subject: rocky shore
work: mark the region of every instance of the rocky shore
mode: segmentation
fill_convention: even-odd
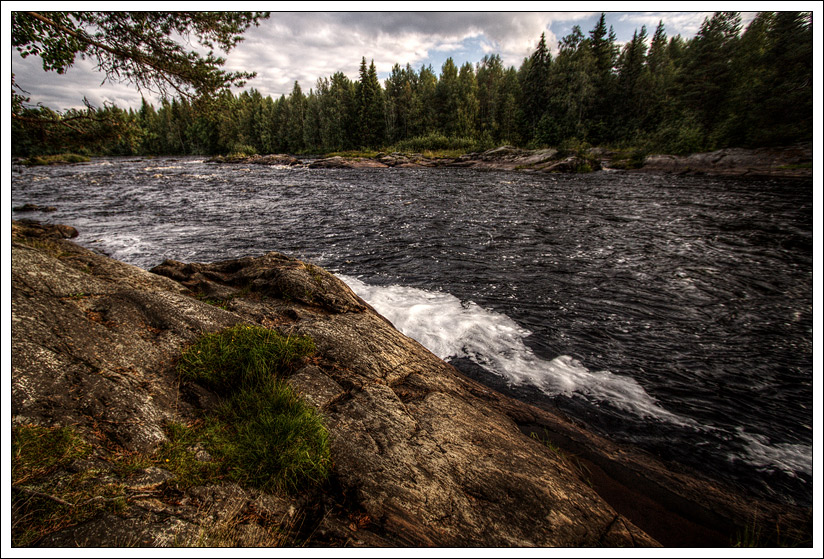
[[[389,168],[462,167],[468,168],[510,170],[547,173],[587,172],[607,169],[659,173],[726,175],[761,177],[812,177],[812,145],[801,145],[781,148],[764,148],[752,149],[732,148],[683,156],[641,153],[592,148],[573,153],[563,152],[553,149],[528,150],[509,146],[502,146],[482,152],[469,153],[456,157],[428,157],[421,154],[379,153],[372,157],[351,157],[337,156],[303,159],[283,154],[241,157],[216,157],[213,161],[223,163],[300,166],[311,168]]]
[[[753,499],[632,448],[620,447],[551,411],[521,403],[468,378],[401,333],[333,275],[320,268],[277,253],[212,263],[163,262],[149,272],[75,245],[75,229],[20,220],[12,222],[12,354],[12,426],[69,427],[92,449],[85,457],[65,461],[50,474],[51,489],[81,478],[85,499],[71,503],[41,487],[17,481],[12,494],[21,508],[42,502],[85,513],[41,528],[33,546],[292,546],[449,547],[730,546],[757,525],[766,545],[776,533],[786,542],[811,546],[812,510]],[[205,332],[216,332],[236,324],[251,324],[313,339],[318,353],[289,378],[289,384],[323,415],[330,437],[334,475],[323,485],[296,495],[266,492],[225,480],[185,487],[155,452],[169,438],[169,424],[194,422],[215,407],[220,399],[206,388],[179,378],[175,366],[183,351]],[[497,164],[523,165],[523,153],[491,154]],[[196,444],[191,450],[200,461],[213,459]],[[531,153],[537,166],[547,154]]]

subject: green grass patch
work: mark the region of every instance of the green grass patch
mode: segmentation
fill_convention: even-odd
[[[117,483],[89,484],[88,480],[99,474],[94,469],[73,473],[64,469],[75,460],[85,458],[91,453],[92,447],[70,428],[47,428],[34,425],[15,426],[12,431],[12,545],[16,547],[35,545],[43,536],[90,519],[104,509],[114,512],[121,512],[126,504],[123,486]]]
[[[230,466],[222,460],[210,455],[207,460],[200,459],[199,452],[206,447],[215,448],[219,446],[218,441],[226,437],[221,437],[219,431],[227,428],[213,417],[206,420],[200,420],[188,425],[177,423],[169,423],[166,427],[167,440],[162,444],[152,458],[155,465],[168,470],[175,474],[175,483],[182,488],[202,485],[229,478]]]
[[[256,326],[239,325],[214,334],[205,335],[184,353],[178,365],[178,371],[183,378],[201,383],[222,397],[222,403],[207,420],[192,426],[173,426],[169,434],[169,444],[162,459],[176,466],[178,475],[190,483],[198,483],[201,476],[225,476],[235,481],[266,490],[293,491],[325,481],[331,470],[331,461],[328,434],[319,413],[300,398],[286,382],[284,377],[301,365],[316,350],[312,339],[299,336],[283,336],[275,331]],[[220,466],[210,471],[203,470],[214,467],[199,464],[192,451],[200,443]]]
[[[13,427],[12,432],[12,483],[17,484],[22,484],[51,474],[60,467],[69,463],[75,459],[87,456],[91,452],[91,447],[71,429],[66,427],[53,429],[32,425]]]
[[[68,154],[42,155],[33,156],[22,161],[23,165],[31,166],[48,165],[61,164],[82,163],[89,162],[90,158],[86,156],[72,153],[66,153]]]
[[[432,150],[426,149],[419,152],[427,159],[440,159],[445,158],[450,159],[457,158],[473,150],[471,150],[456,148],[458,149],[450,149]]]
[[[610,165],[613,169],[625,169],[623,170],[638,169],[643,167],[647,155],[645,151],[639,148],[630,148],[617,151],[613,156]]]
[[[316,351],[311,339],[300,336],[286,337],[273,330],[251,325],[237,325],[217,333],[204,335],[184,352],[178,365],[178,371],[185,379],[199,382],[224,397],[232,396],[239,388],[255,387],[287,375]]]
[[[778,167],[779,170],[790,170],[809,169],[813,169],[813,162],[806,162],[804,163],[783,165]]]

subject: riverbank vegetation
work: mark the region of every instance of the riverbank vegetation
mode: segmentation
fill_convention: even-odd
[[[22,161],[23,164],[29,166],[37,166],[61,164],[82,163],[90,161],[89,157],[71,153],[60,153],[62,154],[42,155],[36,155]]]
[[[357,81],[340,72],[319,79],[307,94],[296,81],[290,94],[274,99],[252,88],[237,94],[225,89],[207,99],[167,98],[157,108],[145,101],[138,109],[110,106],[68,111],[56,119],[72,119],[72,128],[45,126],[34,117],[51,110],[44,108],[21,109],[32,118],[13,121],[14,155],[28,156],[65,150],[104,155],[161,155],[255,153],[323,154],[349,151],[470,152],[505,144],[531,148],[576,144],[681,154],[731,147],[777,146],[812,141],[812,21],[810,12],[761,12],[743,31],[739,13],[721,11],[706,19],[694,38],[669,37],[662,23],[651,31],[642,26],[624,46],[619,46],[604,14],[587,34],[576,25],[560,42],[553,56],[542,34],[533,53],[517,67],[505,67],[497,53],[458,67],[450,57],[437,74],[430,65],[417,69],[396,64],[381,84],[374,64],[362,58]]]

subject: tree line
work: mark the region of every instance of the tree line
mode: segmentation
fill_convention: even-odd
[[[165,98],[157,108],[144,100],[139,109],[111,106],[68,111],[60,116],[44,107],[23,109],[13,124],[13,150],[17,156],[64,149],[111,155],[155,154],[160,155],[251,153],[325,153],[353,150],[482,149],[504,144],[526,147],[585,145],[617,146],[677,154],[733,147],[782,145],[812,141],[812,15],[804,12],[760,12],[742,33],[738,12],[719,12],[705,19],[694,38],[668,37],[661,22],[650,35],[645,26],[635,31],[632,39],[620,48],[604,13],[586,35],[577,25],[559,41],[557,55],[552,55],[542,34],[534,51],[517,67],[505,67],[498,54],[486,55],[479,63],[458,66],[449,57],[437,76],[431,65],[417,69],[396,64],[382,84],[373,64],[361,59],[358,79],[353,81],[341,72],[320,79],[306,94],[296,81],[290,94],[274,99],[252,88],[237,94],[225,89],[207,99]],[[44,114],[72,125],[65,127],[43,126],[36,117]]]

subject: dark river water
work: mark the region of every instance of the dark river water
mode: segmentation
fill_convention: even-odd
[[[477,379],[532,402],[552,406],[618,442],[632,442],[660,456],[696,467],[703,473],[769,498],[805,504],[812,503],[813,377],[813,181],[740,179],[632,174],[607,171],[578,176],[458,169],[393,169],[337,170],[212,164],[196,158],[96,159],[87,165],[13,169],[12,205],[31,203],[58,207],[57,212],[13,215],[72,225],[80,231],[78,243],[147,269],[167,258],[203,262],[278,251],[320,264],[338,275],[403,331]]]

